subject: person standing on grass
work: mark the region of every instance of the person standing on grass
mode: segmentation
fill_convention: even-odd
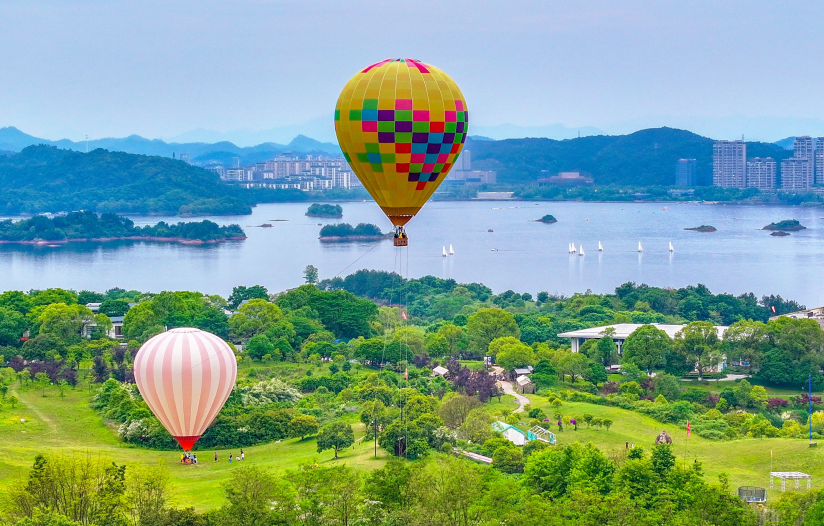
[[[245,458],[244,452],[242,448],[240,450],[240,457],[239,455],[240,460],[244,460]]]
[[[217,462],[218,462],[218,454],[216,451],[214,454],[214,461]]]
[[[232,463],[233,456],[231,452],[229,455],[229,463]]]
[[[193,464],[197,464],[198,463],[197,459],[196,454],[193,454],[192,458]]]

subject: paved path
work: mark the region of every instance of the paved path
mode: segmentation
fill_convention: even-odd
[[[506,394],[514,396],[519,403],[519,407],[512,412],[516,413],[520,413],[524,411],[524,405],[531,403],[530,399],[523,395],[516,392],[513,387],[511,382],[503,380],[499,380],[498,382],[501,386]],[[498,366],[494,366],[492,371],[503,376],[504,374],[504,370]]]
[[[483,462],[488,464],[492,464],[493,460],[492,458],[488,457],[456,448],[455,447],[454,452],[467,457],[477,461]]]
[[[740,374],[729,374],[724,377],[716,379],[710,379],[704,378],[704,381],[735,381],[743,379],[750,378],[750,375]],[[682,381],[689,382],[697,380],[697,378],[682,378]]]

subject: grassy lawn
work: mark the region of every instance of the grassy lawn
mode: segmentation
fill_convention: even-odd
[[[21,402],[14,410],[6,403],[0,411],[0,481],[25,476],[36,454],[87,453],[111,459],[119,463],[165,464],[170,471],[173,503],[207,510],[223,504],[222,482],[228,478],[230,470],[239,468],[238,462],[228,463],[228,453],[238,454],[239,450],[218,450],[219,462],[214,462],[214,450],[198,451],[200,465],[184,466],[179,463],[180,453],[176,451],[155,451],[128,446],[117,440],[116,429],[110,429],[89,406],[90,393],[85,386],[67,390],[65,398],[61,398],[56,389],[50,389],[44,398],[38,390],[20,388],[16,392]],[[674,425],[662,424],[647,416],[618,408],[565,401],[559,410],[563,415],[581,418],[585,413],[614,420],[610,431],[579,425],[578,432],[568,428],[557,434],[559,444],[592,442],[610,455],[623,455],[626,441],[639,447],[649,448],[660,431],[665,430],[673,437],[675,452],[681,462],[701,461],[708,478],[714,479],[721,473],[727,473],[732,488],[742,485],[769,486],[768,474],[771,468],[770,452],[773,451],[772,470],[801,471],[811,474],[814,488],[824,487],[824,449],[810,449],[804,440],[782,439],[747,439],[725,442],[708,441],[694,434],[686,444],[684,430]],[[245,448],[246,463],[273,468],[278,471],[296,468],[304,463],[334,464],[332,451],[317,453],[314,438],[303,441],[296,439]],[[366,471],[381,467],[389,455],[380,449],[375,460],[372,442],[359,443],[354,448],[342,452],[338,462]],[[484,407],[498,419],[501,411],[511,411],[518,406],[513,396],[504,395],[499,402],[495,397]],[[534,407],[542,408],[551,418],[555,411],[542,396],[528,395]],[[359,423],[355,426],[357,439],[364,435],[363,426]],[[297,369],[291,373],[301,375],[306,373]]]
[[[175,504],[190,506],[203,510],[220,506],[223,501],[222,482],[228,478],[230,470],[239,468],[238,462],[228,463],[228,453],[238,454],[239,450],[219,450],[219,462],[214,463],[214,450],[197,451],[200,464],[193,466],[179,464],[180,453],[173,451],[156,451],[132,447],[122,444],[117,438],[115,429],[109,429],[89,406],[90,394],[86,388],[67,389],[65,398],[60,398],[55,388],[47,392],[48,396],[43,398],[40,391],[25,389],[15,391],[21,402],[13,410],[7,403],[0,411],[0,480],[25,476],[37,453],[55,454],[79,452],[110,458],[119,463],[165,464],[170,472]],[[334,464],[332,451],[317,452],[314,438],[308,438],[302,442],[296,439],[245,448],[246,463],[274,468],[279,471],[296,468],[304,463]],[[338,462],[363,470],[371,470],[383,465],[388,456],[383,450],[378,450],[378,459],[374,458],[373,444],[369,442],[341,452]],[[362,437],[365,432],[361,423],[355,426],[356,439]]]
[[[674,452],[681,461],[692,462],[696,459],[701,462],[708,478],[714,479],[721,473],[728,474],[732,489],[745,485],[755,485],[769,488],[769,474],[772,464],[772,471],[800,471],[812,475],[812,488],[824,488],[824,449],[810,448],[806,440],[781,438],[763,439],[742,439],[731,441],[711,441],[702,438],[693,433],[687,442],[685,430],[673,425],[660,423],[648,416],[619,408],[584,403],[564,402],[557,412],[579,418],[586,412],[596,417],[612,419],[614,423],[608,432],[605,428],[587,428],[585,424],[578,426],[578,431],[565,428],[563,432],[557,433],[557,426],[553,429],[560,445],[572,442],[593,443],[607,453],[618,453],[625,448],[626,441],[649,450],[658,434],[664,429],[673,438]],[[556,411],[547,402],[546,397],[528,394],[533,406],[543,409],[551,418]],[[772,463],[769,455],[773,451]]]

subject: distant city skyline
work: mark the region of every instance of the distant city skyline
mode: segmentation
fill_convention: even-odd
[[[790,4],[697,1],[688,3],[647,1],[555,5],[536,0],[502,4],[491,0],[443,2],[420,0],[414,2],[250,0],[231,2],[178,0],[107,3],[88,0],[0,2],[0,46],[7,51],[0,67],[4,82],[0,89],[0,126],[14,126],[30,134],[52,140],[115,137],[133,134],[162,139],[208,134],[246,146],[253,137],[283,142],[278,133],[304,134],[325,142],[334,138],[330,115],[342,85],[360,68],[387,57],[415,57],[438,66],[458,81],[473,112],[472,135],[572,137],[594,133],[622,134],[657,126],[679,127],[718,140],[744,139],[771,142],[791,136],[824,136],[824,100],[813,96],[824,82],[824,70],[809,66],[809,51],[824,45],[824,3],[807,1]],[[753,81],[752,71],[770,72]]]

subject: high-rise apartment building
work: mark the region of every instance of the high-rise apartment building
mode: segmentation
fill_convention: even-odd
[[[737,140],[735,141],[719,141],[714,144],[713,151],[713,184],[717,186],[726,187],[742,188],[746,186],[746,145],[743,141]]]
[[[815,173],[814,175],[816,184],[824,184],[824,137],[818,137],[816,141],[814,153],[814,169]]]
[[[675,186],[684,187],[693,187],[697,185],[697,159],[679,159],[676,163]]]
[[[793,150],[794,152],[794,157],[800,159],[806,159],[813,160],[814,154],[814,140],[809,136],[795,137]]]
[[[786,159],[781,162],[781,185],[783,190],[800,191],[805,191],[810,189],[814,183],[813,163],[810,159],[793,157]]]
[[[747,162],[747,186],[757,188],[762,191],[773,191],[776,187],[776,162],[772,157],[765,158],[755,158]]]

